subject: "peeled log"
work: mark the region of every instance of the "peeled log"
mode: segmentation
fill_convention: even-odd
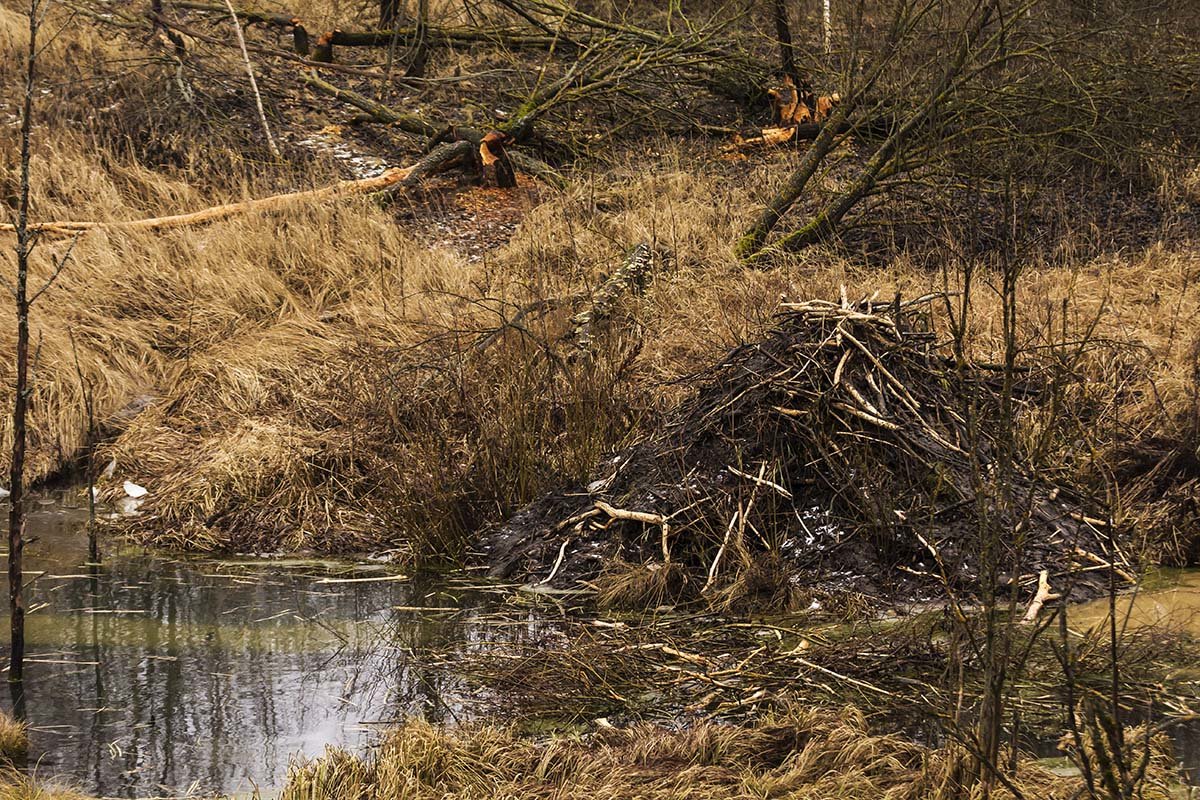
[[[127,221],[70,221],[33,224],[28,228],[46,236],[75,236],[98,230],[152,231],[201,225],[246,213],[282,210],[298,202],[329,199],[367,194],[397,188],[412,188],[424,178],[460,163],[469,156],[472,146],[467,142],[457,142],[439,147],[410,167],[389,169],[379,176],[365,179],[343,181],[318,189],[282,194],[235,203],[220,205],[189,213]],[[13,233],[15,228],[10,224],[0,224],[0,233]]]

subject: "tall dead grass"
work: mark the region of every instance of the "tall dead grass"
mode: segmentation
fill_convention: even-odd
[[[4,711],[0,711],[0,763],[17,763],[24,759],[27,753],[29,743],[27,726]]]
[[[601,730],[582,738],[556,738],[540,745],[493,726],[447,731],[414,720],[389,735],[369,760],[331,749],[321,758],[294,766],[280,800],[416,798],[540,798],[614,800],[621,798],[759,798],[766,797],[910,800],[975,796],[961,784],[966,753],[955,746],[929,749],[899,737],[872,734],[863,716],[854,709],[801,708],[792,706],[766,715],[752,726],[738,727],[706,723],[673,733],[644,724],[623,730]],[[1025,795],[1049,800],[1079,796],[1082,779],[1060,777],[1030,760],[1022,759],[1011,780]],[[1156,757],[1143,794],[1148,798],[1168,798],[1174,769],[1169,755]],[[1005,788],[990,796],[1012,797]]]
[[[0,772],[0,800],[90,800],[84,794],[49,781],[45,782],[21,772],[10,770]]]

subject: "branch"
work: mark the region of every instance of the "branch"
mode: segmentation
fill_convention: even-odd
[[[235,30],[237,40],[242,54],[250,85],[255,100],[257,112],[272,156],[276,159],[280,159],[280,153],[271,132],[253,70],[242,29],[235,9],[230,0],[224,0],[230,14]]]
[[[68,221],[30,224],[28,229],[48,235],[61,236],[78,235],[97,230],[144,231],[196,226],[246,213],[281,210],[297,202],[328,199],[367,194],[383,190],[404,181],[415,168],[393,168],[378,176],[360,180],[348,180],[317,189],[276,195],[235,203],[220,205],[189,213],[127,221]],[[12,225],[0,225],[0,233],[13,233],[14,229]]]

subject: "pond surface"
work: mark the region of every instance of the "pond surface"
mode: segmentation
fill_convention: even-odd
[[[68,488],[32,499],[25,567],[28,592],[26,694],[36,769],[41,777],[58,776],[87,793],[107,797],[138,798],[247,793],[280,787],[295,756],[317,756],[329,745],[357,749],[368,746],[383,729],[413,716],[449,723],[471,718],[490,707],[445,665],[466,652],[501,644],[540,644],[562,624],[507,605],[500,614],[506,591],[457,581],[408,580],[385,565],[317,561],[183,558],[111,543],[101,566],[87,565],[86,512],[82,491]],[[1153,625],[1200,636],[1200,570],[1162,574],[1145,591],[1120,599],[1118,611],[1130,627]],[[1177,753],[1193,781],[1200,775],[1200,725],[1184,725],[1172,731]],[[1106,600],[1072,609],[1071,626],[1082,630],[1105,621]],[[7,613],[0,613],[0,659],[7,660]],[[1046,755],[1055,755],[1054,738],[1036,747]],[[6,691],[0,706],[12,707]]]
[[[470,716],[475,706],[461,681],[430,662],[427,653],[477,647],[501,637],[509,641],[541,635],[544,625],[532,617],[524,624],[492,625],[485,615],[489,594],[460,584],[427,585],[399,579],[385,566],[298,561],[224,561],[176,558],[127,547],[106,555],[100,567],[87,566],[85,498],[75,489],[36,498],[31,505],[25,566],[28,589],[26,696],[32,739],[31,755],[40,776],[59,776],[88,793],[119,798],[243,792],[280,786],[294,754],[317,755],[328,745],[360,748],[385,726],[411,716],[450,721]],[[12,708],[6,691],[1,706]],[[1,622],[7,641],[7,612]]]
[[[1124,629],[1156,628],[1182,632],[1200,638],[1200,569],[1176,570],[1161,570],[1151,577],[1140,591],[1120,596],[1116,604],[1118,625]],[[1071,613],[1072,625],[1087,628],[1102,624],[1109,618],[1109,600],[1103,598],[1074,608]]]

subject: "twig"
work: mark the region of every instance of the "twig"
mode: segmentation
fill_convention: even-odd
[[[645,524],[658,525],[662,527],[662,549],[664,562],[670,562],[670,556],[668,544],[669,526],[668,518],[658,514],[628,510],[614,507],[604,501],[596,500],[594,506],[610,516],[609,518],[640,522]]]
[[[223,0],[231,16],[247,72],[251,88],[254,95],[258,114],[267,140],[268,146],[274,158],[279,159],[280,154],[271,132],[246,46],[241,24],[238,19],[237,14],[230,0]]]

